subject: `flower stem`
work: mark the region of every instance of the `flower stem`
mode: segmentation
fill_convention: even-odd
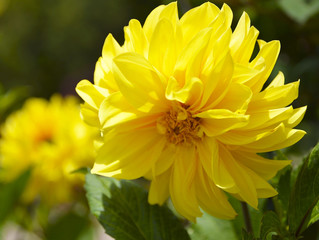
[[[247,204],[246,202],[241,202],[243,214],[246,227],[246,231],[249,233],[252,233],[252,227],[251,220]]]

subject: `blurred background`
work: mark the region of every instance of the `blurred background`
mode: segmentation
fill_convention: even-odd
[[[108,33],[112,33],[119,43],[123,43],[123,28],[133,17],[143,23],[146,17],[157,5],[170,3],[169,0],[82,0],[0,0],[0,122],[3,122],[8,115],[20,107],[28,97],[41,97],[49,99],[52,94],[57,93],[64,95],[75,95],[75,86],[82,79],[93,81],[93,74],[96,62],[101,54],[103,43]],[[252,23],[260,32],[259,38],[266,41],[281,40],[281,52],[273,73],[272,78],[280,70],[284,73],[287,83],[300,79],[300,97],[294,102],[293,107],[308,106],[305,118],[299,127],[307,131],[307,135],[301,140],[293,150],[285,150],[290,154],[305,154],[318,142],[319,136],[319,0],[231,0],[225,1],[232,9],[234,13],[233,27],[235,27],[240,16],[244,10],[249,14]],[[195,7],[207,1],[201,0],[180,0],[179,4],[180,16],[191,7]],[[78,221],[78,215],[69,215],[70,220]],[[221,7],[224,1],[210,1]],[[50,238],[53,239],[80,239],[68,236],[68,238]]]

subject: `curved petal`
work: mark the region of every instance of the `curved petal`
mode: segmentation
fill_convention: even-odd
[[[155,28],[152,36],[150,40],[148,59],[158,70],[166,76],[171,76],[176,62],[178,52],[177,51],[177,43],[175,35],[175,30],[174,30],[171,22],[165,18],[158,22]]]
[[[135,130],[128,133],[122,133],[110,132],[104,136],[104,144],[98,151],[95,163],[91,171],[95,174],[122,179],[135,179],[144,176],[151,168],[157,160],[161,153],[166,143],[166,139],[157,134],[155,129],[143,129],[138,131]]]
[[[168,19],[173,25],[173,26],[175,30],[175,25],[177,24],[178,20],[177,2],[173,2],[167,5],[162,5],[156,8],[150,13],[145,21],[143,28],[144,32],[150,42],[151,38],[156,25],[158,24],[158,22],[164,18]]]
[[[238,191],[239,192],[234,192],[237,194],[246,202],[252,206],[252,207],[257,208],[258,204],[257,192],[252,179],[246,170],[245,167],[235,160],[231,153],[221,144],[219,144],[220,161],[223,162],[228,173],[231,175]],[[226,188],[223,190],[233,193],[233,189],[231,188]]]
[[[152,204],[157,204],[161,205],[168,199],[169,195],[169,185],[171,173],[171,169],[169,169],[157,176],[155,177],[157,178],[152,179],[149,191],[148,200],[149,203]]]
[[[292,128],[296,126],[300,123],[304,116],[305,112],[307,108],[307,106],[303,106],[305,107],[299,107],[301,108],[294,109],[292,114],[285,122],[284,120],[284,125],[290,128]]]
[[[168,82],[165,95],[167,99],[171,100],[175,100],[189,106],[189,111],[196,111],[198,106],[200,103],[203,90],[203,85],[201,80],[195,77],[186,80],[185,85],[181,88],[179,84],[175,78],[171,77],[168,81]]]
[[[188,11],[182,16],[180,20],[182,32],[183,32],[183,38],[186,43],[190,41],[197,33],[203,29],[208,27],[211,22],[215,19],[220,11],[218,7],[217,7],[213,4],[209,2],[207,2],[203,4]]]
[[[148,53],[149,45],[148,41],[145,35],[141,25],[139,21],[135,19],[130,20],[130,21],[128,26],[124,27],[125,37],[125,42],[123,47],[129,52],[135,52],[142,55],[142,56],[147,57]]]
[[[81,105],[81,118],[89,125],[94,126],[99,128],[100,126],[100,124],[98,116],[98,110],[97,110],[85,102],[85,103]]]
[[[195,77],[199,77],[201,71],[202,63],[206,47],[210,39],[213,28],[207,28],[202,30],[194,36],[190,42],[185,46],[178,58],[175,67],[173,75],[182,87],[185,83],[185,79]]]
[[[291,161],[289,160],[273,160],[264,158],[255,153],[239,151],[232,151],[232,155],[236,158],[236,160],[250,169],[266,180],[270,179],[275,176],[278,171],[291,163]]]
[[[264,152],[268,152],[287,147],[292,145],[301,139],[305,134],[305,132],[301,130],[295,129],[285,128],[284,124],[280,124],[280,125],[272,130],[271,133],[264,137],[254,142],[252,142],[243,146],[244,151],[260,152],[258,153]]]
[[[214,107],[217,109],[227,109],[233,112],[240,113],[245,113],[245,112],[252,97],[252,93],[250,89],[246,86],[242,84],[234,83],[232,83],[223,99]]]
[[[117,56],[114,60],[113,70],[115,79],[120,90],[123,95],[130,103],[132,105],[140,111],[145,112],[165,112],[167,109],[167,105],[164,96],[164,87],[163,78],[152,66],[145,58],[138,54],[134,53],[127,53]]]
[[[202,141],[199,141],[196,145],[197,150],[200,162],[201,162],[202,167],[205,171],[209,178],[213,179],[213,162],[214,160],[219,159],[218,144],[215,138],[205,137],[204,137]]]
[[[173,164],[176,157],[177,152],[176,150],[176,146],[175,146],[171,144],[166,144],[166,145],[162,151],[162,152],[158,159],[152,167],[152,172],[154,180],[157,176],[162,174],[168,170],[172,165]]]
[[[92,84],[90,81],[86,80],[83,80],[79,82],[76,87],[76,91],[83,100],[95,109],[98,109],[103,100],[109,95],[109,94],[108,90]]]
[[[201,119],[200,122],[201,126],[203,129],[206,135],[210,137],[212,136],[216,136],[224,133],[230,130],[242,127],[248,123],[249,117],[248,115],[238,114],[225,109],[214,109],[196,114],[192,117],[197,117]]]
[[[95,66],[94,77],[94,84],[98,86],[107,89],[110,93],[116,91],[118,91],[118,88],[116,82],[115,82],[113,74],[110,67],[106,64],[104,59],[101,57],[100,57]]]
[[[170,195],[173,203],[177,211],[182,215],[188,219],[194,222],[196,217],[202,216],[202,214],[199,208],[198,203],[196,196],[196,190],[194,178],[196,173],[197,163],[195,152],[195,148],[185,147],[180,147],[175,151],[178,151],[172,170],[169,189],[170,189]]]
[[[282,86],[269,88],[259,93],[254,95],[249,106],[249,111],[260,111],[272,108],[272,109],[284,107],[288,105],[294,100],[298,97],[298,95],[299,81],[291,83]]]
[[[202,167],[199,166],[196,175],[196,192],[197,198],[202,209],[206,212],[216,217],[223,219],[233,219],[237,215],[235,211],[232,207],[227,198],[224,192],[216,186],[212,180],[208,177]]]
[[[247,115],[248,113],[250,117],[249,122],[250,123],[240,129],[241,130],[243,131],[248,130],[254,130],[260,128],[264,129],[269,127],[273,125],[278,126],[278,124],[290,118],[293,113],[294,112],[292,107],[291,106],[289,107],[258,111],[256,108],[257,112],[246,112]]]
[[[259,32],[256,28],[252,27],[250,27],[250,20],[248,15],[244,12],[241,17],[235,30],[234,31],[230,45],[231,52],[234,59],[237,63],[247,64],[251,57]]]
[[[103,101],[100,107],[99,112],[99,118],[101,125],[102,129],[106,129],[118,124],[129,121],[138,117],[139,112],[129,104],[129,103],[123,96],[120,92],[115,92]]]
[[[267,43],[258,41],[260,48],[260,50],[256,57],[249,65],[250,66],[248,67],[255,68],[260,64],[260,61],[264,62],[264,66],[265,66],[262,72],[256,77],[252,83],[249,83],[253,92],[256,93],[260,91],[270,75],[271,72],[277,60],[280,50],[280,42],[278,41],[272,41]]]
[[[113,58],[123,52],[123,50],[116,40],[114,38],[112,34],[108,34],[108,35],[105,40],[102,51],[102,57],[103,59],[106,63],[109,68],[111,68]]]

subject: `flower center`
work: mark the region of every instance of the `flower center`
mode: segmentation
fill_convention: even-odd
[[[168,141],[176,145],[181,144],[191,144],[195,141],[201,139],[203,135],[203,131],[200,127],[200,119],[192,117],[191,113],[187,110],[187,106],[182,106],[178,105],[171,108],[170,111],[165,113],[157,122],[157,128],[160,133],[166,135]]]

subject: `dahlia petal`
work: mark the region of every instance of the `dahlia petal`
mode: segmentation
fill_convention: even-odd
[[[104,129],[111,127],[115,125],[123,123],[136,118],[137,116],[136,110],[135,110],[123,96],[120,92],[115,92],[103,101],[100,107],[99,112],[99,120],[101,124],[101,128]]]
[[[248,122],[249,116],[241,114],[238,114],[225,109],[212,109],[194,115],[193,117],[197,117],[201,118],[201,125],[206,135],[210,137],[212,136],[216,136],[224,133],[230,130],[238,128],[243,126],[247,124]]]
[[[152,179],[149,191],[148,198],[148,202],[151,204],[157,204],[161,205],[168,199],[169,195],[169,185],[171,173],[171,170],[169,169],[164,172],[156,177],[157,178]]]
[[[202,215],[202,214],[198,206],[198,202],[196,196],[195,180],[194,182],[197,165],[195,154],[195,147],[187,148],[179,147],[181,148],[176,149],[178,152],[172,170],[169,189],[170,189],[170,195],[173,203],[177,211],[182,215],[191,221],[195,221],[195,218]]]
[[[235,146],[239,145],[243,145],[251,143],[263,138],[271,134],[272,134],[272,132],[273,128],[267,129],[262,129],[247,131],[241,131],[241,127],[240,130],[233,130],[225,133],[216,137],[218,141],[222,142],[226,145],[235,145]]]
[[[256,68],[251,68],[251,67],[236,63],[234,65],[234,71],[232,79],[235,82],[247,85],[248,86],[250,86],[245,83],[249,82],[259,74],[260,74],[261,70],[257,70]]]
[[[276,151],[274,150],[285,148],[290,146],[294,144],[300,140],[306,133],[305,131],[297,129],[292,129],[286,128],[285,135],[286,135],[284,141],[282,141],[279,143],[275,145],[270,148],[272,150],[267,150],[267,152],[272,151]],[[260,152],[262,152],[261,150]]]
[[[214,33],[215,28],[212,28],[212,35],[206,48],[205,52],[201,66],[201,71],[200,78],[205,82],[209,81],[212,74],[212,73],[216,72],[215,67],[221,65],[220,62],[223,63],[225,60],[227,54],[230,54],[229,51],[225,51],[228,47],[231,37],[231,29],[229,28],[223,29],[219,31]]]
[[[181,28],[182,29],[184,42],[189,42],[197,33],[203,29],[208,27],[208,26],[211,22],[217,16],[220,11],[215,5],[209,2],[207,2],[203,4],[188,11],[182,16],[180,20]]]
[[[121,47],[118,43],[114,38],[112,34],[108,34],[108,35],[105,40],[102,51],[102,57],[107,64],[110,69],[112,65],[112,60],[115,56],[119,55],[123,51]]]
[[[105,129],[105,131],[109,131],[111,129],[119,133],[136,130],[145,129],[156,128],[157,123],[157,119],[161,117],[161,115],[159,114],[149,114],[139,113],[136,118],[130,119],[132,120],[125,121],[121,123],[113,125],[112,128],[108,129]]]
[[[267,87],[266,89],[279,87],[284,85],[284,81],[285,79],[283,74],[280,70],[279,72],[275,78],[273,80]]]
[[[197,198],[202,209],[206,212],[216,217],[224,219],[233,219],[237,215],[236,213],[230,204],[224,192],[217,187],[215,185],[211,180],[206,174],[200,166],[198,169],[196,176],[196,192]]]
[[[212,28],[203,29],[203,30],[193,37],[193,38],[185,47],[182,51],[177,60],[175,67],[173,76],[174,76],[182,87],[185,82],[185,79],[195,77],[199,77],[201,66],[202,61],[205,51],[207,45],[211,36]]]
[[[100,57],[96,64],[95,68],[94,77],[94,84],[100,87],[105,88],[110,92],[114,92],[119,90],[117,85],[114,79],[113,73],[111,68],[102,57]],[[109,63],[112,67],[113,60]]]
[[[164,18],[168,19],[173,25],[175,28],[175,24],[177,24],[178,18],[177,6],[177,2],[173,2],[167,5],[162,5],[154,9],[148,16],[145,21],[143,28],[144,31],[149,41],[151,39],[154,29],[158,22]]]
[[[260,50],[258,54],[254,60],[248,65],[253,68],[260,64],[259,62],[260,60],[264,61],[265,67],[258,77],[254,79],[254,81],[253,85],[250,85],[252,90],[254,93],[258,93],[262,88],[264,84],[267,80],[275,64],[279,54],[280,48],[280,42],[278,41],[273,41],[260,45]]]
[[[233,112],[242,113],[244,113],[246,110],[250,101],[252,94],[251,89],[246,86],[242,84],[235,83],[231,84],[231,85],[223,99],[214,107],[217,109],[223,109],[221,108],[227,109]]]
[[[154,174],[153,178],[156,178],[158,174],[159,175],[160,175],[167,171],[172,165],[176,156],[176,150],[171,144],[165,146],[161,154],[156,162],[152,168],[153,176]]]
[[[98,116],[98,111],[85,102],[85,103],[81,105],[81,116],[84,121],[89,125],[93,126],[100,127],[100,124]]]
[[[299,81],[295,81],[297,82],[290,83],[282,86],[269,88],[259,93],[254,95],[249,106],[249,110],[252,111],[260,111],[266,109],[273,108],[279,108],[284,107],[290,104],[293,100],[297,98],[298,96]]]
[[[233,53],[237,51],[240,47],[242,43],[250,28],[250,19],[247,13],[245,12],[243,12],[232,35],[232,40],[231,38],[230,46],[229,44],[232,54],[233,55],[234,55]]]
[[[249,124],[248,124],[240,129],[240,130],[244,131],[245,130],[252,130],[260,128],[264,128],[263,129],[272,125],[277,125],[281,122],[286,120],[286,119],[290,118],[294,111],[292,107],[291,106],[283,108],[266,110],[262,111],[252,112],[247,111],[249,112],[245,113],[250,115]]]
[[[92,173],[110,177],[125,179],[135,179],[144,176],[149,171],[160,155],[166,140],[154,133],[154,129],[145,129],[147,130],[134,131],[123,134],[108,134],[104,137],[104,141],[111,138],[111,141],[107,141],[108,144],[104,144],[98,151],[98,155],[91,171]]]
[[[165,18],[159,21],[154,30],[154,32],[150,41],[148,57],[149,61],[161,72],[167,76],[171,76],[172,74],[177,57],[177,43],[175,37],[175,30],[174,30],[171,22]]]
[[[219,151],[221,160],[219,161],[224,162],[226,170],[232,177],[236,187],[234,188],[224,188],[225,191],[238,194],[242,199],[250,205],[255,208],[257,208],[258,204],[257,194],[256,189],[252,180],[245,168],[244,166],[243,166],[235,160],[229,151],[221,144],[219,146]],[[238,192],[234,192],[233,189],[237,190],[238,188]],[[216,185],[218,186],[217,183],[216,181]]]
[[[245,166],[253,171],[266,180],[270,179],[275,176],[278,171],[283,168],[290,164],[292,162],[289,160],[273,160],[264,158],[254,153],[239,151],[234,151],[233,150],[232,155],[237,157],[238,161]]]
[[[264,137],[254,142],[247,144],[246,144],[244,148],[248,151],[252,151],[261,153],[262,152],[268,152],[287,147],[288,146],[292,145],[301,139],[305,134],[305,132],[301,130],[285,128],[284,124],[280,124],[280,125],[272,130],[271,129],[271,134],[267,135]]]
[[[120,90],[124,97],[135,107],[140,111],[144,112],[157,111],[165,111],[166,107],[163,101],[164,96],[163,81],[162,77],[151,65],[145,58],[138,54],[134,53],[126,53],[118,56],[114,59],[114,63],[113,67],[114,75],[115,79]],[[157,103],[162,100],[161,104]],[[155,108],[158,106],[159,108]]]
[[[236,52],[233,56],[237,63],[248,63],[252,55],[257,38],[259,34],[259,32],[256,28],[252,27],[251,27],[247,35],[242,43],[241,47]]]
[[[244,12],[241,17],[235,30],[232,36],[232,39],[230,45],[231,52],[233,57],[236,61],[238,63],[244,63],[242,64],[248,63],[252,54],[259,32],[256,28],[252,27],[250,27],[250,20],[248,15]]]
[[[148,46],[148,41],[145,35],[141,25],[139,21],[135,19],[131,19],[127,27],[124,27],[125,36],[125,40],[124,47],[127,51],[131,52],[135,52],[142,55],[142,56],[147,57],[149,45]]]
[[[213,156],[211,157],[215,157],[211,159],[212,165],[212,178],[215,184],[220,188],[225,190],[228,189],[228,190],[233,188],[236,187],[236,184],[232,176],[226,166],[226,162],[224,160],[222,155],[220,154],[217,155],[219,156]],[[218,148],[218,152],[220,149],[221,148]]]
[[[260,198],[267,198],[272,197],[278,194],[278,192],[266,181],[248,168],[245,168],[246,173],[249,175],[253,182],[255,186],[257,193],[257,197]],[[270,161],[272,160],[267,160]]]
[[[177,81],[174,77],[170,77],[170,78],[167,85],[166,92],[165,94],[167,99],[171,100],[175,100],[190,106],[190,108],[194,110],[196,106],[200,101],[200,97],[203,91],[203,85],[200,79],[194,77],[186,80],[185,84],[181,89]]]
[[[278,195],[278,193],[268,182],[263,180],[256,175],[253,175],[257,177],[257,179],[252,178],[256,186],[257,196],[259,198],[268,198],[273,197],[277,195]],[[259,181],[257,180],[258,178],[259,180]]]
[[[226,31],[230,28],[233,16],[233,14],[231,10],[227,4],[223,4],[223,5],[217,17],[210,23],[209,27],[213,29],[213,35],[217,41],[218,37],[219,36],[220,36]]]
[[[292,128],[296,126],[300,123],[304,116],[305,112],[307,108],[307,106],[305,106],[293,110],[293,112],[290,118],[289,118],[285,121],[284,122],[285,126]]]
[[[108,90],[92,84],[92,83],[87,80],[83,80],[79,82],[76,87],[76,91],[84,101],[94,108],[97,109],[98,109],[104,98],[108,96],[109,94]]]
[[[233,72],[233,62],[229,51],[222,60],[218,62],[212,70],[204,79],[205,86],[201,102],[201,110],[205,110],[213,108],[221,101],[227,92],[231,83],[231,80]]]
[[[213,179],[213,162],[215,158],[216,162],[219,158],[218,149],[218,145],[215,139],[207,137],[197,144],[196,145],[196,146],[199,156],[200,161],[202,166],[209,178]]]

